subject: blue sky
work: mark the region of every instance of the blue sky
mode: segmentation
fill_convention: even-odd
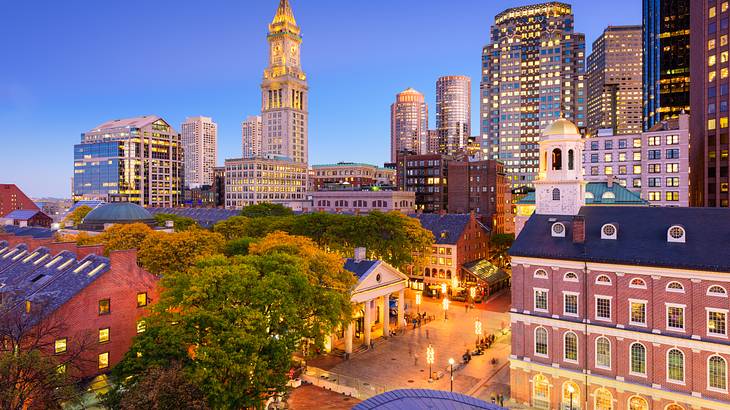
[[[65,1],[1,1],[4,18],[0,33],[0,183],[16,183],[31,196],[69,197],[73,163],[73,145],[79,141],[81,133],[107,120],[146,114],[160,114],[177,129],[186,116],[211,115],[219,125],[219,160],[240,156],[240,121],[260,111],[259,85],[267,60],[266,32],[279,0],[211,0],[206,2],[185,0]],[[410,86],[424,93],[429,104],[430,126],[434,126],[435,80],[440,75],[464,74],[473,77],[473,124],[478,117],[477,98],[481,48],[488,42],[488,31],[494,15],[509,7],[530,4],[525,1],[465,0],[374,0],[366,1],[290,0],[303,33],[302,63],[310,81],[310,164],[351,161],[381,164],[389,159],[389,107],[396,93]],[[640,0],[577,0],[573,2],[577,30],[585,33],[590,44],[607,25],[641,24]]]

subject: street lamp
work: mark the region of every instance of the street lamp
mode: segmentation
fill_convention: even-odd
[[[476,294],[476,289],[475,287],[471,287],[470,290],[470,296],[473,302],[475,300]]]
[[[447,290],[447,286],[446,283],[442,283],[441,286],[441,291],[442,297],[446,294]]]
[[[444,319],[446,320],[448,319],[447,312],[449,307],[449,303],[450,303],[449,299],[445,297],[442,302],[442,304],[444,312]]]
[[[420,307],[422,295],[422,291],[421,293],[420,291],[416,293],[415,298],[415,302],[417,306],[418,312],[420,315]]]
[[[434,363],[435,355],[434,349],[432,345],[428,345],[426,355],[426,360],[429,366],[429,382],[433,381],[432,380],[432,364]]]
[[[481,334],[482,334],[482,322],[478,319],[480,318],[476,318],[475,323],[476,346],[477,350],[478,348],[479,343]]]
[[[452,281],[451,284],[452,288],[452,292],[455,292],[458,287],[459,283],[456,275],[455,273],[452,277]]]
[[[567,388],[569,393],[570,402],[569,406],[569,410],[573,410],[573,395],[575,391],[575,390],[572,384],[568,384]]]
[[[454,379],[453,374],[453,366],[455,362],[453,358],[450,358],[448,362],[449,362],[450,368],[450,391],[453,392],[453,383]]]

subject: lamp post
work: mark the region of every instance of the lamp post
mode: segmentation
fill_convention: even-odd
[[[453,374],[453,366],[455,362],[453,358],[450,358],[448,362],[449,362],[450,368],[450,391],[453,392],[453,383],[454,379]]]
[[[444,297],[447,291],[447,287],[446,283],[442,283],[441,286],[441,293],[442,297]]]
[[[444,319],[447,320],[448,318],[447,311],[448,313],[449,303],[450,303],[449,299],[445,297],[442,302],[442,306],[444,311]]]
[[[433,381],[432,380],[432,365],[434,362],[435,357],[435,353],[432,345],[428,345],[426,355],[426,360],[429,366],[429,382]]]
[[[452,277],[451,288],[452,286],[452,295],[454,291],[455,292],[458,287],[459,283],[456,274],[453,274]]]
[[[418,313],[420,314],[420,307],[422,295],[422,291],[421,293],[420,291],[416,293],[415,298],[415,302],[417,306]]]
[[[472,302],[474,302],[476,295],[476,287],[471,287],[470,290],[470,297]]]
[[[482,333],[482,322],[478,319],[480,318],[476,318],[475,323],[476,346],[477,350],[479,346],[480,337]]]
[[[569,405],[569,410],[573,410],[573,395],[575,391],[575,390],[572,385],[573,384],[568,384],[569,400],[570,400]]]

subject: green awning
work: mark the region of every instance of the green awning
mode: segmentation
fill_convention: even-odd
[[[477,278],[481,281],[485,282],[490,285],[497,283],[509,277],[508,273],[495,265],[484,259],[473,261],[474,262],[465,263],[462,267],[463,269]]]

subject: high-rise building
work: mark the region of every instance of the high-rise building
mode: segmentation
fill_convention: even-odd
[[[264,203],[277,203],[293,208],[300,207],[305,198],[307,186],[307,165],[287,159],[258,157],[249,159],[225,159],[225,209],[240,209],[246,206]]]
[[[690,124],[690,166],[691,170],[690,201],[693,206],[718,207],[730,207],[729,171],[730,165],[729,144],[729,117],[728,100],[730,96],[730,61],[728,44],[730,11],[727,1],[692,0],[691,5],[691,82],[692,86]]]
[[[502,160],[513,188],[532,185],[538,173],[538,145],[542,130],[553,121],[563,117],[572,121],[582,129],[586,124],[586,93],[584,88],[585,50],[585,39],[583,34],[574,32],[574,21],[571,6],[564,3],[550,2],[508,9],[496,16],[491,31],[491,43],[483,48],[482,61],[480,124],[483,142],[489,158]]]
[[[262,155],[262,137],[263,133],[262,116],[249,116],[246,120],[242,122],[242,150],[243,158],[252,158]]]
[[[198,116],[196,117],[189,117],[182,123],[181,130],[182,143],[184,151],[185,175],[185,183],[186,187],[195,188],[205,185],[212,185],[214,181],[213,169],[217,166],[217,124],[209,117]]]
[[[471,135],[471,79],[466,76],[445,76],[439,78],[436,83],[436,125],[439,143],[439,152],[449,155],[455,154],[464,149]]]
[[[391,162],[397,162],[398,155],[417,155],[425,153],[428,148],[428,107],[423,96],[424,95],[412,88],[409,88],[396,95],[396,102],[391,105]]]
[[[682,111],[689,113],[690,99],[690,0],[643,0],[643,130],[648,130],[657,123],[666,119],[677,117]]]
[[[108,121],[83,134],[81,143],[74,146],[74,162],[73,201],[99,199],[111,202],[132,202],[143,206],[162,207],[170,207],[178,205],[182,201],[183,173],[183,150],[180,135],[165,120],[158,116],[146,116]]]
[[[586,77],[588,97],[587,102],[587,133],[594,136],[598,129],[611,128],[616,135],[638,133],[642,131],[642,27],[637,25],[630,26],[609,26],[593,44],[592,53],[588,56]]]
[[[439,153],[439,139],[437,130],[428,130],[427,134],[426,145],[426,153],[429,154],[435,153]]]
[[[269,44],[269,65],[265,70],[262,85],[262,153],[286,157],[298,163],[308,163],[308,88],[305,73],[301,69],[300,48],[302,42],[301,31],[296,22],[289,0],[280,0],[279,6],[272,22],[269,26],[268,40]]]

